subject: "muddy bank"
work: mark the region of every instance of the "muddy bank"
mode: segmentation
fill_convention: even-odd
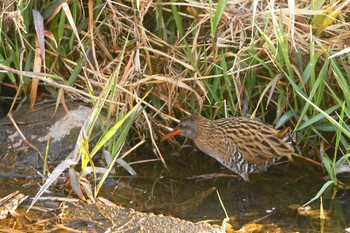
[[[74,206],[70,206],[64,216],[66,220],[66,225],[78,223],[72,219],[82,219],[87,216],[90,216],[92,225],[98,219],[103,219],[103,227],[100,226],[101,230],[109,230],[112,232],[155,232],[165,232],[180,233],[185,232],[189,233],[208,232],[223,232],[219,226],[206,223],[195,223],[168,216],[142,213],[129,208],[125,208],[118,206],[108,206],[99,202],[98,203],[89,205],[81,203],[80,205]],[[81,221],[84,225],[88,222]],[[98,225],[96,224],[96,230]]]

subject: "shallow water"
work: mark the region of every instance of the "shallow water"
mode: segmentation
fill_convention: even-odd
[[[319,211],[320,201],[318,200],[310,204],[311,209],[302,213],[297,211],[298,207],[309,201],[319,190],[325,182],[322,178],[323,174],[322,170],[302,161],[297,160],[295,164],[284,160],[269,168],[267,172],[250,175],[251,182],[244,182],[241,178],[234,175],[231,171],[224,168],[212,158],[200,152],[191,152],[192,148],[187,148],[182,154],[164,155],[169,169],[168,171],[160,162],[155,162],[131,165],[138,173],[138,177],[129,177],[120,169],[122,177],[109,180],[101,194],[117,203],[143,211],[160,213],[194,221],[201,221],[210,220],[220,225],[225,216],[225,212],[219,200],[219,195],[233,227],[238,230],[247,223],[273,224],[287,232],[293,231],[308,232],[344,232],[344,229],[350,227],[350,190],[341,190],[336,193],[335,197],[332,201],[333,190],[329,190],[323,197],[323,206],[326,211],[327,216],[326,220],[322,222],[319,217]],[[202,176],[206,174],[220,174],[230,175],[232,177],[222,177],[206,179],[193,179],[192,176]],[[129,162],[145,156],[145,149],[137,153],[143,153],[128,158]],[[169,151],[173,149],[164,149],[161,151]]]
[[[131,207],[137,210],[173,216],[192,221],[206,221],[221,225],[226,216],[224,209],[230,219],[229,223],[237,230],[250,223],[256,223],[265,226],[273,226],[272,232],[289,232],[293,231],[304,232],[341,232],[350,227],[350,190],[328,190],[323,196],[323,206],[326,213],[326,220],[321,221],[319,217],[320,199],[310,204],[311,209],[298,212],[298,208],[313,198],[325,182],[323,170],[295,158],[295,163],[283,160],[269,168],[266,172],[250,175],[251,182],[245,182],[238,176],[205,154],[188,147],[182,150],[166,148],[161,150],[171,152],[164,156],[168,169],[159,161],[135,164],[131,162],[149,159],[154,159],[154,154],[145,148],[140,149],[137,153],[126,158],[126,159],[139,175],[135,177],[129,176],[127,172],[121,168],[117,168],[117,175],[107,180],[99,195],[125,207]],[[22,185],[26,186],[25,193],[34,196],[38,188],[37,183],[26,182],[26,180],[4,179],[0,178],[1,190],[5,192],[0,194],[2,196],[18,189],[23,189]],[[218,174],[227,174],[225,177]],[[220,202],[219,197],[221,198],[223,207]],[[265,230],[254,232],[267,232]],[[6,169],[5,173],[10,173]]]

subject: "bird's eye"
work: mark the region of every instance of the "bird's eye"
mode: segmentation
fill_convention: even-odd
[[[186,125],[182,125],[182,123],[179,127],[180,130],[186,130],[187,126],[186,128]]]
[[[179,127],[179,129],[183,131],[190,132],[193,130],[191,126],[186,124],[181,124]]]

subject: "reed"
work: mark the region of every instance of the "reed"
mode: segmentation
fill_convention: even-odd
[[[349,14],[348,1],[331,3],[327,1],[314,1],[310,4],[304,1],[292,1],[289,6],[285,1],[270,2],[252,1],[245,2],[210,1],[206,3],[194,1],[95,1],[94,5],[76,1],[69,3],[57,1],[52,4],[34,0],[2,9],[0,44],[0,78],[1,88],[10,88],[17,92],[16,98],[0,94],[0,100],[19,102],[29,95],[34,107],[37,86],[45,84],[44,89],[63,103],[71,99],[78,99],[96,105],[110,79],[115,78],[103,107],[107,110],[107,127],[99,115],[97,119],[103,132],[108,132],[108,128],[123,118],[148,91],[152,90],[143,103],[147,107],[140,116],[151,125],[168,124],[175,118],[179,118],[187,112],[200,114],[212,119],[230,116],[241,116],[260,119],[277,127],[290,126],[300,135],[296,139],[297,152],[311,159],[323,162],[332,183],[337,184],[340,172],[348,172],[349,164],[348,159],[350,130],[348,126],[350,113],[349,69],[348,40],[349,25],[345,16]],[[163,128],[146,128],[136,123],[137,131],[144,130],[149,135],[158,157],[162,159],[154,134],[163,135]],[[33,21],[32,9],[37,10],[43,17],[42,21]],[[114,154],[118,148],[106,142],[102,147]],[[34,70],[32,64],[41,59],[45,62]],[[36,31],[40,24],[45,27]],[[15,14],[12,21],[7,19]],[[111,141],[118,140],[116,135]],[[328,145],[322,150],[322,144]],[[341,163],[341,170],[337,169]]]

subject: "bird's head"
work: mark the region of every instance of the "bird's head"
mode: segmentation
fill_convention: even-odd
[[[194,139],[198,136],[199,132],[200,121],[204,119],[205,121],[206,119],[200,116],[191,115],[183,118],[176,128],[171,132],[165,135],[161,140],[162,141],[166,140],[174,136],[179,135],[187,137],[193,140]]]

